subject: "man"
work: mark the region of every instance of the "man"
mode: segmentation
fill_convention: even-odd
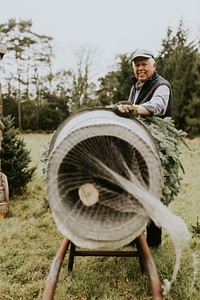
[[[170,83],[162,77],[156,72],[156,64],[153,53],[145,49],[137,50],[133,55],[131,63],[132,63],[134,74],[133,81],[133,85],[130,92],[129,96],[128,101],[121,101],[113,106],[114,112],[122,116],[138,115],[149,116],[158,116],[163,118],[168,116],[171,117],[172,115],[172,91]],[[162,231],[151,221],[147,229],[147,242],[150,247],[158,247],[161,243]]]
[[[155,115],[161,117],[172,116],[172,92],[170,83],[162,77],[156,72],[156,63],[154,59],[154,55],[149,50],[142,49],[134,53],[132,60],[133,71],[134,71],[133,83],[128,100],[117,103],[114,107],[114,112],[124,113],[144,115],[145,116],[151,115]]]

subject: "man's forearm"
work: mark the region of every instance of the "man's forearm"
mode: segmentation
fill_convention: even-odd
[[[150,115],[150,114],[149,110],[145,108],[145,107],[141,105],[137,105],[138,114],[141,115],[146,115],[146,116]]]

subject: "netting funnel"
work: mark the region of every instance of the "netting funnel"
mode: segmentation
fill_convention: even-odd
[[[161,194],[162,186],[162,177],[160,161],[154,141],[147,129],[136,119],[128,119],[117,116],[110,109],[92,109],[82,111],[65,120],[57,129],[51,141],[47,170],[47,190],[48,198],[57,227],[63,234],[76,245],[87,249],[116,249],[129,243],[142,233],[149,220],[144,208],[133,194],[128,193],[108,170],[111,170],[130,181],[130,176],[137,182],[149,193],[159,199]],[[91,185],[97,193],[93,194],[96,199],[92,204],[86,205],[80,195],[81,188],[86,185]]]

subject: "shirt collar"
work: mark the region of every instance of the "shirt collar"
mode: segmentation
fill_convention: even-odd
[[[154,78],[158,76],[158,74],[155,70],[153,74],[149,79],[148,79],[144,82],[145,84],[145,82],[153,80]],[[135,76],[131,76],[131,78],[130,76],[131,80],[133,82],[134,86],[138,81]]]

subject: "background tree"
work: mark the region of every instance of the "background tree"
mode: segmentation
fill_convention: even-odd
[[[115,71],[110,71],[103,77],[99,78],[99,87],[97,91],[96,90],[97,102],[100,106],[106,107],[104,106],[109,105],[113,104],[113,100],[114,94],[118,87],[118,80]]]
[[[9,54],[13,54],[15,61],[14,66],[12,65],[12,69],[14,69],[13,67],[16,66],[15,76],[14,78],[16,82],[18,111],[18,125],[21,130],[21,100],[22,94],[21,85],[26,85],[26,92],[28,93],[27,87],[28,89],[27,81],[24,77],[28,75],[26,71],[27,69],[27,58],[25,54],[27,47],[36,42],[32,38],[28,36],[30,29],[32,25],[31,21],[20,21],[18,24],[15,19],[10,19],[8,23],[1,25],[1,34],[3,33],[9,36],[9,39],[4,36],[4,39],[6,39],[6,43],[8,48]]]
[[[196,71],[196,88],[193,94],[193,98],[192,99],[189,103],[187,107],[187,115],[185,120],[186,124],[185,126],[186,128],[186,133],[187,131],[190,136],[195,136],[200,135],[200,56],[198,52],[197,56]]]
[[[69,116],[69,110],[68,106],[69,98],[67,95],[59,96],[59,97],[53,94],[45,94],[44,96],[46,100],[45,104],[40,108],[39,119],[39,130],[51,132],[53,131],[59,126],[61,122]]]
[[[190,137],[199,136],[200,134],[200,97],[194,97],[187,107],[188,113],[185,120],[186,122],[185,128],[186,126],[186,131]]]
[[[35,96],[40,105],[41,99],[41,94],[40,92],[43,87],[42,84],[44,82],[43,78],[48,74],[48,83],[50,86],[51,80],[51,69],[52,49],[51,44],[52,38],[47,36],[37,34],[31,31],[32,25],[31,20],[25,21],[20,20],[18,23],[15,19],[10,19],[8,23],[0,24],[1,39],[8,47],[6,74],[5,78],[8,77],[7,86],[7,92],[8,98],[10,98],[11,88],[11,84],[14,89],[14,93],[17,104],[18,112],[17,116],[18,126],[20,130],[22,129],[21,110],[21,101],[28,101]]]
[[[76,68],[74,68],[71,72],[72,83],[70,91],[70,98],[71,100],[69,104],[69,108],[71,113],[73,113],[81,109],[82,109],[94,106],[95,92],[96,87],[95,83],[91,82],[91,79],[92,65],[95,53],[96,50],[91,48],[84,47],[80,47],[76,52],[75,54],[77,59],[77,63]]]
[[[10,196],[22,194],[26,188],[28,183],[33,179],[34,173],[37,167],[29,167],[29,163],[31,162],[30,153],[27,149],[23,139],[17,136],[13,125],[14,123],[12,118],[9,116],[5,118],[2,118],[2,122],[4,123],[5,127],[3,134],[2,148],[1,153],[1,166],[3,173],[8,177],[9,192]]]
[[[132,84],[131,78],[134,74],[133,75],[133,70],[131,62],[131,59],[132,55],[130,54],[125,54],[117,57],[118,63],[117,62],[117,67],[116,78],[118,82],[118,87],[114,92],[113,99],[113,103],[119,102],[120,101],[127,100],[129,95]]]
[[[6,24],[0,24],[0,33],[1,41],[8,46],[8,53],[5,60],[6,68],[3,70],[1,65],[1,72],[4,76],[0,83],[0,96],[2,96],[3,108],[4,117],[11,114],[14,118],[15,126],[20,127],[26,130],[54,130],[60,120],[68,115],[84,108],[109,105],[116,102],[127,99],[132,85],[131,78],[133,74],[131,59],[132,54],[121,54],[115,58],[115,64],[111,70],[99,79],[97,85],[92,74],[94,69],[94,57],[96,53],[96,49],[92,49],[84,46],[78,48],[75,54],[76,62],[75,67],[67,70],[63,69],[55,73],[52,72],[52,59],[54,55],[52,44],[52,38],[47,36],[37,34],[32,31],[32,24],[31,20],[18,22],[14,19],[10,19]],[[188,42],[189,30],[185,30],[183,22],[181,19],[177,30],[174,34],[168,27],[166,37],[162,41],[162,47],[156,59],[158,73],[170,81],[172,85],[174,98],[173,115],[176,127],[188,132],[190,135],[199,134],[200,130],[199,125],[200,71],[199,42]]]
[[[160,75],[166,78],[171,83],[173,91],[173,118],[174,118],[176,127],[181,129],[185,131],[185,130],[189,129],[187,122],[188,122],[188,114],[191,110],[192,103],[194,102],[193,98],[199,88],[199,82],[198,80],[199,76],[198,63],[199,65],[198,45],[194,42],[188,42],[188,30],[185,30],[181,19],[177,32],[173,36],[172,30],[168,27],[167,33],[167,37],[163,40],[162,44],[162,48],[159,55],[156,59],[157,63],[157,69]]]
[[[127,100],[129,95],[130,90],[132,85],[131,80],[131,76],[133,75],[133,71],[131,63],[131,55],[129,54],[124,54],[116,57],[116,69],[115,71],[111,71],[106,74],[105,77],[101,77],[99,80],[100,83],[99,88],[96,93],[97,97],[97,100],[99,104],[104,106],[119,102],[120,101]]]

